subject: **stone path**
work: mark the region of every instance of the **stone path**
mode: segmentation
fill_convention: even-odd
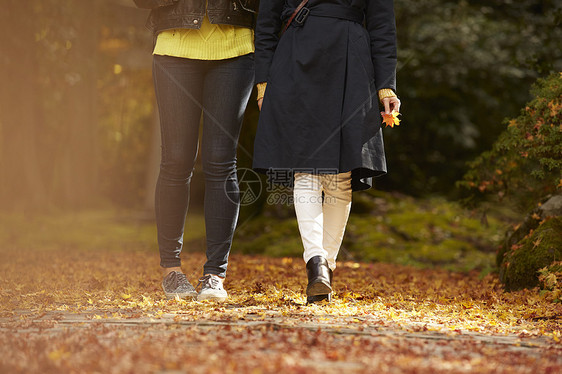
[[[291,320],[291,316],[281,317],[267,316],[263,317],[246,314],[244,319],[235,321],[221,320],[205,320],[201,321],[183,320],[179,314],[163,314],[157,318],[129,316],[125,318],[117,318],[107,317],[108,312],[100,313],[73,313],[50,311],[29,320],[30,324],[27,328],[18,329],[19,333],[31,332],[39,329],[45,332],[57,332],[62,330],[88,328],[92,326],[139,327],[161,328],[165,329],[171,327],[195,327],[201,329],[209,329],[228,326],[255,329],[266,327],[274,330],[299,328],[314,331],[321,330],[328,333],[340,335],[353,335],[369,337],[382,337],[412,339],[422,339],[432,341],[476,341],[480,343],[502,346],[506,349],[516,351],[534,351],[538,349],[557,347],[550,338],[524,336],[524,334],[511,334],[493,335],[459,330],[447,332],[439,331],[443,326],[411,322],[400,329],[381,326],[368,317],[344,317],[336,316],[332,318],[322,317],[323,321],[298,322]],[[9,331],[9,323],[14,321],[15,317],[10,318],[0,318],[0,331]],[[17,318],[35,315],[28,312],[20,311]],[[357,326],[357,319],[366,322],[361,326]],[[109,315],[117,312],[110,310]],[[345,323],[352,320],[355,324]]]
[[[468,331],[445,331],[443,326],[411,323],[397,327],[382,326],[373,318],[361,316],[324,316],[306,321],[299,320],[290,315],[276,316],[265,310],[250,314],[236,321],[222,320],[202,320],[184,319],[181,314],[163,314],[157,317],[139,317],[117,309],[95,313],[74,313],[51,311],[38,314],[21,311],[10,317],[0,318],[0,334],[9,334],[12,338],[36,336],[55,340],[72,335],[94,335],[110,344],[118,331],[118,342],[141,338],[150,341],[168,341],[187,334],[190,338],[183,344],[188,349],[192,344],[192,338],[202,336],[224,339],[235,338],[240,334],[248,334],[268,341],[258,352],[266,357],[282,357],[282,364],[288,371],[333,373],[348,372],[378,372],[367,364],[369,357],[360,358],[355,354],[346,357],[345,347],[352,343],[376,348],[371,358],[379,365],[380,372],[414,373],[452,372],[502,372],[533,373],[537,368],[556,371],[562,368],[562,348],[547,337],[534,337],[521,334],[492,335]],[[295,358],[274,347],[278,339],[282,340],[295,334],[327,340],[340,351],[331,361],[311,355]],[[376,355],[393,356],[404,355],[403,351],[407,351],[408,360],[419,361],[417,366],[408,361],[407,367],[387,365]],[[514,364],[523,359],[539,366],[523,366]],[[251,360],[248,352],[240,351],[238,357],[245,360]],[[183,371],[159,370],[158,373],[178,373]],[[117,312],[122,313],[118,319],[110,316]],[[208,367],[202,366],[200,372],[207,372]],[[273,372],[266,367],[263,372]]]

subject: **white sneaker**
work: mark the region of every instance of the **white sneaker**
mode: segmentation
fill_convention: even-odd
[[[198,286],[201,285],[201,290],[198,295],[197,298],[198,301],[206,300],[225,301],[228,296],[227,292],[223,287],[223,283],[224,279],[216,275],[212,274],[208,274],[199,279],[199,283]]]

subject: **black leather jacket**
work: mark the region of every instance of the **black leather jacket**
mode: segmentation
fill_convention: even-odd
[[[224,24],[244,27],[249,28],[254,28],[259,4],[259,0],[134,0],[137,6],[140,8],[152,9],[146,24],[147,28],[155,34],[164,30],[178,28],[190,28],[197,29],[201,27],[202,21],[207,11],[210,22],[214,24]],[[207,3],[207,9],[204,7]]]

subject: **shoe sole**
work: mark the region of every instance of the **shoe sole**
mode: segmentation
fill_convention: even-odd
[[[306,291],[307,296],[313,296],[331,294],[332,290],[331,286],[321,281],[319,281],[312,284],[309,284]]]
[[[197,297],[197,301],[210,300],[220,302],[224,302],[228,297],[227,295],[225,296],[204,295],[199,294]]]
[[[331,301],[331,294],[325,294],[327,295],[322,295],[308,296],[307,299],[307,305],[319,303],[321,303],[325,301],[328,303],[332,302]]]

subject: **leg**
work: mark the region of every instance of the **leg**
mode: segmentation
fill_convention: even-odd
[[[174,57],[154,55],[153,64],[153,74],[155,90],[159,109],[162,139],[162,158],[155,196],[156,218],[158,233],[158,241],[161,259],[161,267],[179,270],[180,264],[180,253],[182,249],[185,220],[189,202],[189,190],[192,173],[197,153],[198,139],[198,133],[201,111],[198,103],[201,99],[202,91],[202,64],[198,61]]]
[[[304,173],[295,173],[294,192],[294,203],[299,229],[303,243],[304,249],[303,257],[306,263],[308,282],[306,291],[307,297],[307,303],[312,303],[324,300],[330,300],[331,286],[331,278],[330,273],[326,259],[327,253],[323,247],[322,240],[323,224],[322,201],[322,189],[319,175]]]
[[[304,249],[303,258],[306,264],[312,257],[319,256],[326,258],[327,254],[323,247],[322,239],[323,225],[322,200],[322,191],[319,176],[314,174],[304,173],[295,173],[294,190],[293,188],[294,200],[294,205],[302,241]]]
[[[212,274],[224,278],[226,274],[228,259],[234,230],[237,222],[239,210],[239,190],[236,169],[236,150],[244,113],[252,89],[254,77],[254,64],[253,55],[246,55],[235,58],[213,62],[207,74],[204,85],[204,116],[201,152],[205,182],[205,196],[204,201],[207,247],[207,261],[204,267],[204,275]]]
[[[351,172],[347,172],[334,175],[326,175],[322,176],[322,182],[325,196],[323,207],[323,247],[326,251],[328,264],[332,272],[336,267],[336,260],[343,238],[351,207],[352,194],[351,183]]]

